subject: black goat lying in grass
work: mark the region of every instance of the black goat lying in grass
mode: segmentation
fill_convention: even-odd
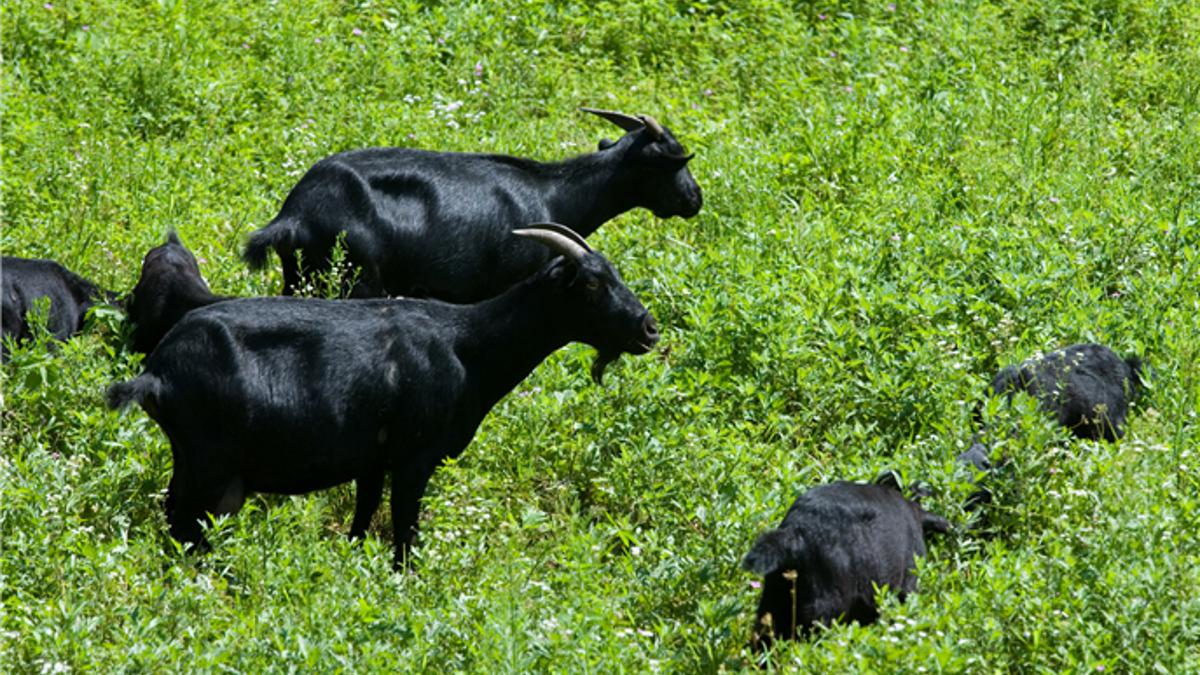
[[[68,270],[57,261],[42,259],[28,259],[5,256],[0,261],[0,276],[2,280],[2,293],[0,303],[0,335],[20,343],[33,337],[26,315],[42,297],[49,299],[49,313],[46,327],[56,340],[66,340],[81,330],[88,311],[94,305],[100,303],[109,304],[116,301],[116,296]],[[0,348],[0,357],[7,358],[9,345],[3,344]]]
[[[163,244],[150,250],[144,259],[139,280],[126,302],[127,321],[132,324],[131,339],[133,350],[143,353],[150,353],[169,330],[190,310],[230,298],[212,294],[200,271],[194,256],[181,242],[173,229]]]
[[[203,546],[201,517],[236,512],[249,492],[302,493],[356,480],[358,495],[350,536],[362,537],[380,500],[385,472],[391,472],[391,502],[397,561],[403,560],[414,535],[420,501],[428,481],[443,458],[459,456],[490,409],[552,352],[571,341],[583,341],[598,349],[598,369],[621,353],[642,354],[659,340],[654,320],[607,261],[566,228],[549,223],[514,232],[561,254],[534,276],[492,299],[469,306],[414,299],[338,301],[260,298],[227,301],[189,312],[145,361],[145,372],[134,380],[111,386],[106,397],[111,408],[139,402],[171,440],[174,470],[165,507],[173,537]]]
[[[693,217],[702,207],[702,193],[686,166],[691,157],[668,130],[648,115],[635,117],[609,111],[585,109],[619,125],[628,132],[616,142],[601,140],[599,150],[554,164],[502,155],[429,151],[403,148],[374,148],[342,152],[318,161],[290,191],[277,217],[250,237],[243,255],[253,269],[262,268],[270,248],[280,255],[284,278],[283,295],[293,295],[317,274],[329,271],[334,244],[343,233],[348,262],[362,270],[351,291],[352,297],[402,296],[435,298],[453,302],[473,302],[491,297],[536,272],[551,256],[545,249],[508,233],[530,222],[550,221],[563,223],[585,237],[612,218],[635,207],[647,207],[660,217]],[[295,254],[302,253],[302,267]]]
[[[745,569],[765,576],[753,641],[756,648],[766,647],[775,639],[793,639],[818,625],[840,620],[871,624],[878,618],[874,587],[887,585],[902,598],[915,590],[914,560],[926,552],[924,535],[931,532],[947,533],[950,524],[943,518],[925,511],[917,502],[904,498],[892,474],[884,474],[874,483],[837,482],[813,488],[798,497],[778,528],[761,535],[742,563]]]

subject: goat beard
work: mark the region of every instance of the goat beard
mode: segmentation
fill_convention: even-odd
[[[590,371],[592,379],[597,385],[601,385],[604,372],[608,365],[618,359],[620,355],[619,351],[610,352],[606,351],[598,350]]]

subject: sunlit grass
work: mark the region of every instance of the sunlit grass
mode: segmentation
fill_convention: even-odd
[[[778,647],[772,665],[814,672],[1191,672],[1200,670],[1199,440],[1200,436],[1200,107],[1200,5],[1142,0],[792,4],[772,2],[489,3],[22,2],[3,11],[3,253],[56,259],[112,290],[132,288],[143,254],[176,227],[217,294],[264,295],[280,289],[279,272],[249,273],[239,258],[243,237],[272,218],[291,185],[316,159],[347,148],[386,145],[509,153],[549,160],[589,151],[616,130],[575,110],[587,104],[655,115],[697,156],[691,167],[706,196],[697,219],[661,221],[640,210],[621,216],[590,237],[657,316],[664,338],[653,355],[622,359],[598,388],[588,378],[589,348],[572,345],[549,359],[491,414],[464,455],[435,475],[424,503],[415,575],[392,573],[386,507],[361,546],[343,540],[354,507],[352,486],[298,498],[260,497],[209,531],[215,551],[201,560],[181,554],[167,536],[160,503],[170,470],[169,444],[142,411],[118,415],[102,408],[103,386],[136,373],[139,361],[115,348],[118,316],[100,315],[92,332],[55,350],[33,344],[4,367],[0,476],[0,672],[237,670],[694,672],[756,667],[747,645],[757,593],[737,563],[760,531],[775,525],[799,490],[833,479],[867,480],[886,467],[933,487],[928,506],[961,523],[968,486],[952,459],[970,440],[970,410],[994,371],[1033,352],[1091,339],[1146,357],[1152,384],[1119,445],[1072,441],[1026,406],[1002,413],[1021,433],[999,442],[1012,461],[997,492],[990,539],[965,533],[931,543],[915,598],[887,606],[877,627],[838,626],[812,641]]]

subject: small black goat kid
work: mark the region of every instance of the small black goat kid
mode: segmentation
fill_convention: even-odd
[[[690,159],[672,133],[652,118],[583,108],[622,127],[627,133],[617,141],[602,140],[598,151],[553,164],[502,155],[440,152],[401,148],[372,148],[338,153],[316,163],[291,190],[276,218],[251,235],[243,255],[252,268],[262,268],[270,248],[280,254],[284,280],[282,295],[293,295],[318,273],[327,273],[334,244],[343,233],[348,262],[362,268],[351,292],[352,297],[405,296],[435,298],[458,303],[474,302],[493,296],[537,271],[551,257],[547,250],[508,232],[529,222],[557,221],[586,237],[611,218],[636,207],[647,207],[660,217],[693,217],[702,207],[702,193],[686,166]]]
[[[841,620],[870,624],[878,618],[874,586],[888,586],[902,598],[916,589],[915,558],[926,553],[924,534],[949,531],[949,522],[902,496],[898,485],[889,473],[873,483],[838,482],[813,488],[798,497],[778,528],[762,534],[741,563],[745,569],[765,576],[753,642],[756,647],[765,647],[775,639],[792,639],[808,633],[816,625]]]
[[[189,311],[146,360],[144,374],[108,389],[107,401],[113,409],[137,401],[163,429],[172,444],[173,470],[166,507],[171,534],[180,541],[204,545],[200,521],[207,514],[236,513],[250,491],[297,494],[357,481],[357,501],[350,536],[362,537],[380,501],[385,471],[391,473],[391,502],[397,560],[402,560],[413,538],[420,501],[428,481],[443,458],[459,456],[490,409],[553,351],[574,340],[596,347],[598,369],[621,353],[643,354],[659,340],[655,322],[608,262],[568,228],[548,223],[515,231],[516,236],[542,244],[559,254],[535,275],[496,297],[470,306],[415,299],[333,301],[268,298],[232,300]]]
[[[150,250],[144,259],[139,280],[126,302],[127,321],[132,324],[131,339],[133,350],[149,354],[169,330],[190,310],[230,298],[212,294],[200,271],[195,257],[180,241],[176,232],[172,230],[163,244]]]
[[[37,300],[44,297],[49,299],[48,331],[58,340],[66,340],[81,330],[88,310],[94,305],[115,302],[115,294],[101,289],[94,284],[70,271],[56,261],[44,259],[28,259],[5,256],[0,261],[0,276],[3,280],[0,313],[0,334],[19,343],[32,338],[32,333],[26,316]],[[7,359],[8,349],[6,343],[0,350],[0,356]]]

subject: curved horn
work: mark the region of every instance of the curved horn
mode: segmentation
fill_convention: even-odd
[[[584,107],[580,107],[579,110],[599,116],[613,123],[626,131],[632,131],[647,126],[643,119],[620,112]]]
[[[568,226],[558,223],[546,221],[542,222],[531,223],[528,227],[536,227],[557,232],[569,238],[589,253],[594,252],[587,243],[583,236],[579,234]]]
[[[656,119],[648,115],[638,115],[638,117],[650,131],[652,136],[656,140],[661,140],[664,136],[665,130]]]
[[[535,223],[523,228],[513,230],[513,234],[532,239],[541,243],[556,252],[578,262],[591,251],[581,236],[566,226],[555,223]]]

